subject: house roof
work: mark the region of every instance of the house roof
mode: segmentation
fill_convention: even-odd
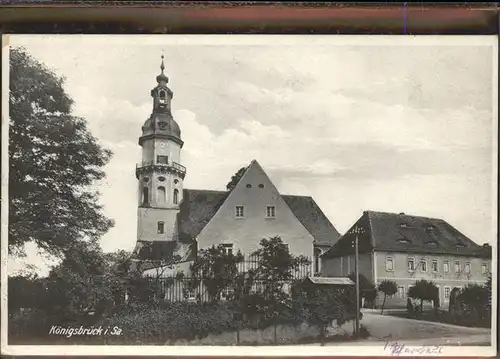
[[[194,240],[202,230],[208,223],[226,199],[230,192],[226,191],[198,190],[185,189],[183,193],[183,201],[180,206],[180,211],[178,219],[179,231],[179,240]],[[312,198],[305,196],[297,196],[283,195],[282,197],[296,217],[311,234],[318,245],[333,245],[340,235]]]
[[[314,239],[316,245],[326,245],[331,246],[340,238],[340,234],[328,219],[313,199],[312,197],[304,196],[282,195],[282,197],[297,218],[306,229],[310,232]]]
[[[442,219],[384,212],[365,211],[363,215],[356,223],[324,256],[325,258],[345,255],[354,251],[352,244],[354,237],[352,229],[359,224],[364,230],[359,236],[359,252],[384,251],[419,253],[487,257],[491,257],[491,250],[474,242],[448,223]]]
[[[226,191],[199,190],[183,189],[183,199],[180,207],[180,211],[178,216],[179,236],[179,240],[186,240],[190,241],[196,238],[201,231],[208,223],[226,199],[230,192]]]

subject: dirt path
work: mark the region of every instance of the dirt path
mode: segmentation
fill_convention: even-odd
[[[461,337],[466,338],[470,336],[480,336],[485,339],[491,335],[491,330],[483,328],[475,328],[463,327],[454,325],[403,318],[396,317],[367,312],[364,312],[361,324],[366,327],[369,331],[372,339],[387,340],[412,340],[440,338],[453,337]]]

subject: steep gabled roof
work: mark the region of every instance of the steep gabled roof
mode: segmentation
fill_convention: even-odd
[[[229,194],[227,191],[199,190],[183,189],[183,200],[180,206],[180,211],[178,217],[179,240],[187,240],[189,241],[195,239],[201,231],[208,223],[223,203]]]
[[[324,256],[325,258],[340,256],[353,253],[354,249],[352,245],[354,238],[353,229],[357,224],[364,228],[364,234],[359,235],[359,253],[368,252],[372,250],[417,253],[486,257],[491,257],[491,250],[477,244],[448,223],[441,219],[393,213],[369,211],[365,211],[363,215],[356,223]]]
[[[185,189],[183,195],[183,201],[180,206],[180,211],[178,219],[179,227],[179,240],[190,240],[195,239],[200,232],[208,223],[223,203],[229,194],[229,191],[197,190]],[[305,196],[296,196],[284,195],[282,197],[296,217],[301,223],[311,234],[318,245],[333,245],[340,235],[312,198]]]
[[[306,196],[282,195],[282,197],[285,201],[296,217],[314,238],[315,244],[320,245],[327,245],[331,246],[340,238],[340,234],[318,206],[312,197]]]

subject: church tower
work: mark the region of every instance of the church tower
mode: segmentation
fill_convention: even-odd
[[[181,151],[183,143],[179,126],[173,118],[171,111],[171,104],[173,93],[167,84],[169,80],[164,71],[165,67],[162,54],[161,73],[156,77],[157,85],[151,91],[151,96],[153,100],[153,108],[152,113],[142,127],[142,134],[139,140],[139,144],[142,148],[142,161],[136,166],[136,177],[138,181],[138,224],[137,235],[138,247],[145,244],[153,244],[152,248],[163,247],[158,245],[167,242],[177,242],[177,217],[183,193],[183,183],[186,173],[186,168],[180,164],[181,160]]]

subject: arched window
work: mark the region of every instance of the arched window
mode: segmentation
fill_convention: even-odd
[[[316,273],[320,273],[321,260],[320,257],[322,253],[321,249],[317,248],[315,248],[314,251],[314,272]]]
[[[165,187],[159,185],[157,195],[157,200],[159,204],[165,203],[166,201],[166,192]]]
[[[174,204],[178,204],[178,196],[179,192],[178,189],[174,189],[173,196],[173,202]]]
[[[160,104],[165,104],[165,99],[166,95],[164,90],[161,90],[159,93],[159,100]]]
[[[149,191],[148,187],[143,187],[143,197],[142,201],[144,205],[150,204],[149,203]]]

